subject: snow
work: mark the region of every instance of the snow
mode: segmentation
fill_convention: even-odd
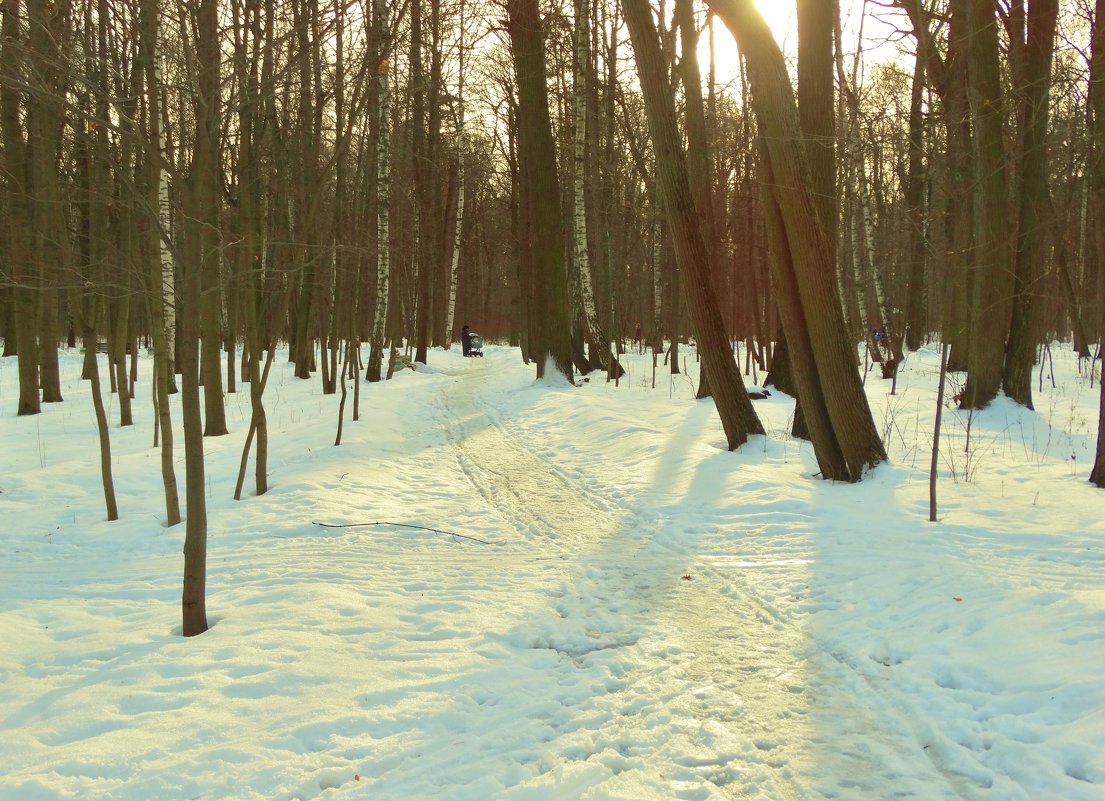
[[[76,351],[63,354],[64,402],[18,419],[16,360],[0,361],[0,546],[0,800],[324,799],[522,801],[1003,799],[1105,800],[1105,494],[1087,482],[1096,443],[1098,387],[1068,348],[1054,344],[1030,412],[1001,399],[983,412],[944,411],[937,523],[928,523],[928,476],[939,355],[935,347],[908,356],[893,396],[888,382],[869,374],[865,387],[892,460],[855,486],[820,481],[809,445],[788,436],[794,402],[779,392],[754,403],[769,433],[730,453],[711,401],[693,401],[693,376],[652,375],[650,356],[630,355],[619,387],[596,374],[576,388],[551,378],[537,383],[514,349],[487,344],[483,360],[433,350],[429,365],[362,389],[362,421],[346,423],[342,446],[333,447],[338,401],[278,358],[265,397],[271,428],[270,493],[231,500],[250,407],[246,389],[226,398],[230,436],[206,439],[209,524],[208,633],[185,640],[180,624],[183,525],[166,529],[157,450],[153,448],[147,357],[142,360],[133,427],[111,429],[112,462],[122,519],[106,523],[93,412]],[[176,460],[183,500],[183,449]]]

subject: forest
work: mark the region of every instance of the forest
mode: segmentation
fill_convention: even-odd
[[[0,55],[0,336],[19,373],[18,416],[63,401],[58,350],[82,346],[98,424],[108,518],[115,516],[106,392],[114,393],[118,426],[131,426],[140,351],[152,355],[156,432],[168,525],[186,522],[184,634],[204,632],[205,487],[204,438],[227,434],[225,398],[248,387],[251,415],[235,496],[241,497],[252,453],[254,494],[267,491],[266,381],[278,348],[286,348],[297,376],[341,397],[339,421],[360,419],[368,384],[390,378],[401,353],[424,365],[469,322],[489,340],[512,344],[537,371],[620,378],[625,348],[646,349],[669,370],[699,370],[698,396],[712,398],[731,450],[764,431],[745,384],[769,385],[796,397],[793,434],[811,440],[821,478],[855,483],[887,457],[861,384],[860,363],[869,358],[891,382],[899,365],[925,343],[941,342],[943,370],[964,374],[957,406],[980,410],[1001,394],[1031,409],[1033,369],[1046,343],[1066,342],[1093,366],[1105,331],[1105,24],[1105,0],[893,0],[848,4],[797,0],[795,48],[784,48],[752,0],[604,0],[471,2],[467,0],[179,0],[2,0]],[[1097,458],[1088,479],[1105,488],[1105,441],[1099,425]],[[693,339],[700,362],[688,366],[678,349]],[[171,419],[169,397],[180,392],[181,420]],[[108,380],[100,377],[96,353],[108,353]],[[183,494],[175,472],[183,449]]]

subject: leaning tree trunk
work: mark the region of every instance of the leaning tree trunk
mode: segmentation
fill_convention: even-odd
[[[692,194],[686,159],[676,121],[673,91],[666,78],[665,62],[648,0],[623,0],[622,4],[633,45],[656,160],[658,188],[673,237],[677,262],[686,273],[683,282],[707,376],[730,450],[740,446],[752,435],[765,433],[744,386],[725,331],[716,295],[711,286],[709,253],[699,225],[699,212]]]
[[[84,378],[90,382],[90,392],[93,404],[99,443],[101,478],[106,510],[107,520],[114,521],[119,517],[113,477],[109,424],[102,394],[96,350],[98,339],[98,322],[101,316],[100,311],[102,300],[95,294],[87,294],[73,304],[72,312],[81,331],[86,353],[94,354],[87,366],[87,374]]]
[[[118,520],[119,515],[114,486],[108,420],[102,394],[97,359],[93,358],[89,378],[99,441],[101,476],[108,522]],[[97,340],[96,327],[92,321],[95,315],[90,309],[97,301],[87,302],[89,309],[85,314],[84,333],[85,349],[95,352]]]
[[[866,470],[887,459],[856,366],[855,355],[835,290],[827,234],[818,217],[791,84],[783,56],[762,17],[749,0],[710,0],[710,4],[734,35],[748,65],[754,107],[763,137],[773,196],[778,204],[789,259],[772,259],[781,314],[785,305],[789,318],[808,336],[794,335],[784,317],[799,393],[807,418],[811,416],[809,400],[816,403],[818,393],[822,393],[832,432],[817,432],[810,426],[815,451],[825,453],[824,464],[832,464],[831,454],[838,450],[844,459],[844,470],[837,464],[824,478],[858,481]],[[799,366],[812,361],[816,374],[810,374]],[[799,361],[801,349],[810,349],[807,357]]]
[[[700,68],[697,57],[698,37],[691,0],[677,0],[675,7],[675,22],[678,27],[683,55],[680,61],[680,76],[684,91],[687,147],[686,152],[687,166],[691,192],[699,215],[700,225],[707,249],[709,291],[716,297],[721,297],[718,288],[722,272],[720,240],[716,222],[711,149],[708,137]],[[703,362],[700,371],[700,382],[696,395],[697,399],[704,399],[712,394],[707,371]]]
[[[772,365],[772,379],[776,387],[796,397],[792,434],[811,440],[821,476],[835,480],[849,475],[849,467],[833,428],[824,388],[818,378],[817,365],[805,316],[797,299],[800,295],[792,253],[781,208],[774,192],[765,188],[763,201],[769,263],[776,283],[777,304],[783,333],[774,358],[779,360],[779,369]],[[767,188],[775,184],[766,144],[761,140],[759,165],[761,186]]]

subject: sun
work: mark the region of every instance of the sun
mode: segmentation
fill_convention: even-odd
[[[780,0],[753,0],[755,6],[760,11],[781,49],[786,53],[797,46],[796,3]],[[714,22],[714,58],[717,77],[721,83],[735,81],[740,72],[740,58],[738,49],[732,36],[724,24],[715,17]],[[700,63],[704,65],[710,63],[709,36],[705,33],[701,38],[698,53]]]
[[[785,51],[796,44],[797,31],[796,12],[796,3],[782,0],[753,0],[753,3],[760,12],[780,46]]]

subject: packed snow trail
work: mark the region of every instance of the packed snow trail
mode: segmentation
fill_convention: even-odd
[[[512,690],[521,709],[526,695],[558,700],[568,709],[546,712],[554,732],[547,744],[534,743],[550,763],[524,787],[548,785],[556,798],[578,797],[558,785],[577,773],[589,797],[806,799],[846,791],[851,798],[880,798],[887,780],[912,772],[897,798],[960,798],[951,781],[925,760],[915,760],[922,748],[890,703],[820,648],[786,613],[756,592],[755,582],[780,565],[789,576],[806,555],[780,553],[777,540],[764,549],[757,544],[766,530],[751,531],[748,554],[698,553],[696,536],[711,525],[708,509],[692,520],[677,520],[634,503],[635,489],[607,483],[616,470],[585,474],[563,470],[541,452],[558,433],[546,426],[527,431],[515,397],[507,407],[515,416],[509,419],[484,389],[489,362],[479,362],[435,398],[439,421],[475,496],[495,508],[516,536],[503,550],[557,561],[557,580],[549,584],[547,609],[536,608],[507,637],[513,645],[554,652],[555,663],[542,662],[532,681]],[[670,465],[656,476],[675,495],[699,478]],[[831,715],[843,688],[848,697],[848,717]],[[858,716],[866,728],[850,732],[846,721],[873,704],[873,712]],[[826,774],[825,759],[840,764],[839,777],[826,783]],[[750,503],[749,526],[755,530],[755,503]],[[888,722],[902,724],[899,731],[881,732]],[[678,445],[670,442],[666,450],[678,459]],[[647,493],[664,496],[652,485]]]

